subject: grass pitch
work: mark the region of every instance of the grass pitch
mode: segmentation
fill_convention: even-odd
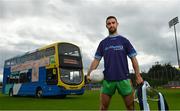
[[[55,97],[47,97],[39,99],[32,97],[8,97],[10,96],[0,94],[0,110],[44,110],[98,110],[99,108],[99,98],[100,92],[99,90],[93,91],[88,90],[86,91],[85,91],[84,95],[78,95],[80,96],[74,95],[70,95],[65,98],[66,99],[62,99]],[[157,90],[164,94],[169,106],[170,110],[179,110],[180,108],[180,89],[160,89],[162,90]],[[112,110],[125,110],[125,107],[122,99],[121,96],[116,93],[112,98],[111,103],[109,109]],[[151,110],[153,110],[151,109],[157,110],[157,103],[155,102],[149,102]],[[139,107],[137,103],[136,105],[135,103],[136,109],[139,109]]]

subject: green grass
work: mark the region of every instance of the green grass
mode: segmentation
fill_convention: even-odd
[[[80,96],[74,95],[67,96],[65,99],[61,99],[56,97],[48,97],[39,99],[32,97],[8,97],[10,96],[0,94],[0,110],[12,110],[10,109],[19,110],[60,110],[58,109],[65,110],[98,110],[99,108],[99,91],[86,91],[84,95]],[[167,101],[171,110],[175,110],[180,109],[180,89],[162,89],[158,91],[162,92],[164,94]],[[122,98],[117,94],[115,94],[112,98],[111,103],[109,109],[112,110],[117,110],[121,109],[121,110],[125,109],[125,107]],[[155,102],[149,102],[150,104],[151,109],[157,109],[157,103]],[[138,104],[136,104],[136,109],[139,109]]]

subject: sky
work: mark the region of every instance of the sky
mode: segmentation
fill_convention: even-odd
[[[89,66],[94,57],[95,52],[99,42],[109,35],[105,25],[106,17],[110,15],[116,16],[119,22],[118,33],[129,39],[135,48],[138,54],[137,57],[141,71],[148,71],[148,69],[158,61],[160,64],[169,63],[174,66],[177,66],[177,59],[173,27],[169,29],[168,22],[175,17],[180,17],[180,4],[179,0],[0,0],[0,70],[0,81],[2,81],[2,77],[4,61],[7,59],[41,47],[56,42],[70,42],[80,46],[83,58],[84,72],[86,73]],[[178,23],[176,27],[178,43],[180,43],[180,26]],[[103,60],[98,68],[103,70]],[[129,62],[130,71],[132,71],[131,63]]]

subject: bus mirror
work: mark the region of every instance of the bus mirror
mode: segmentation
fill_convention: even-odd
[[[55,76],[56,72],[56,69],[53,69],[53,73]]]

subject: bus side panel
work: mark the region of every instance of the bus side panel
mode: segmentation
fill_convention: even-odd
[[[28,83],[24,83],[22,84],[20,89],[18,93],[18,95],[27,95],[34,96],[36,91],[37,85],[39,83],[35,82],[32,82]]]
[[[53,96],[62,95],[60,88],[56,85],[46,85],[45,87],[44,85],[43,91],[43,95],[46,96]]]
[[[84,88],[80,89],[76,90],[78,89],[74,90],[67,90],[62,87],[58,87],[57,85],[45,85],[43,89],[44,93],[42,94],[45,96],[51,96],[55,95],[53,96],[64,95],[69,95],[73,94],[78,95],[82,95],[84,92]]]
[[[46,68],[44,67],[40,67],[39,70],[39,77],[37,82],[23,83],[17,95],[26,95],[35,96],[37,88],[41,88],[43,92],[43,96],[50,96],[57,95],[61,95],[61,93],[60,88],[56,85],[47,85],[46,80]]]
[[[8,75],[9,76],[11,72],[10,67],[8,68],[4,68],[3,77],[3,82],[2,93],[4,94],[8,93],[5,91],[7,91],[6,89],[7,79]],[[8,90],[8,92],[9,92],[9,91]]]
[[[39,70],[39,74],[38,72],[39,77],[37,82],[23,83],[19,91],[18,95],[26,95],[35,96],[37,88],[40,87],[43,91],[43,96],[45,92],[44,91],[46,87],[47,87],[45,83],[46,83],[46,71],[45,67],[40,67]]]

